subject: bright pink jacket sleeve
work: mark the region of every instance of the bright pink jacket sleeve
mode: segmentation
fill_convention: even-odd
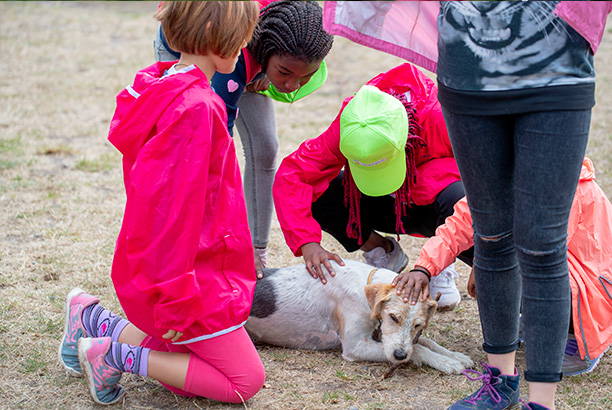
[[[200,232],[205,212],[209,162],[211,145],[191,136],[184,127],[185,119],[178,119],[153,139],[140,151],[138,159],[131,169],[129,176],[131,189],[129,193],[119,245],[122,249],[129,267],[124,274],[133,276],[131,285],[155,301],[153,308],[154,325],[157,329],[164,330],[173,329],[184,333],[203,313],[204,307],[194,265],[198,248]],[[211,127],[206,122],[207,115],[202,112],[202,121],[196,126],[203,130]]]
[[[301,144],[298,149],[283,160],[277,172],[273,188],[273,195],[278,218],[287,243],[295,256],[301,256],[301,245],[312,242],[320,243],[322,235],[321,228],[312,215],[311,209],[312,205],[327,189],[331,180],[335,178],[346,163],[346,159],[339,150],[339,125],[340,115],[338,115],[328,129],[317,138],[307,140]]]

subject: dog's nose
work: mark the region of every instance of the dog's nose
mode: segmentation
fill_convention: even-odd
[[[404,350],[396,349],[393,354],[395,359],[399,361],[405,360],[407,358],[407,354]]]

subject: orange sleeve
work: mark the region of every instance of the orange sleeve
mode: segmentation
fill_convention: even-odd
[[[424,245],[414,266],[420,266],[425,268],[430,272],[432,276],[436,276],[456,259],[459,254],[473,246],[473,235],[472,220],[466,198],[464,197],[454,205],[454,213],[446,219],[445,223],[437,228],[434,236],[428,239]]]

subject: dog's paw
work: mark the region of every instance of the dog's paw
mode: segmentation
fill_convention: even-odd
[[[459,374],[467,368],[459,361],[452,357],[444,356],[441,355],[434,360],[428,363],[430,367],[435,368],[440,371],[449,374]]]
[[[474,363],[472,359],[468,356],[462,353],[456,352],[455,351],[451,357],[458,361],[466,368],[470,368],[474,366]]]
[[[460,361],[449,358],[448,365],[448,369],[445,373],[454,374],[460,374],[467,368]]]

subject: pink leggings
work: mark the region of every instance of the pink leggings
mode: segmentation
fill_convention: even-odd
[[[257,351],[245,329],[242,327],[227,334],[198,342],[182,345],[169,344],[149,336],[144,339],[140,346],[162,352],[179,352],[191,354],[184,386],[184,390],[164,384],[167,389],[182,396],[203,397],[219,401],[233,403],[240,403],[253,397],[263,386],[265,379],[265,373],[263,365]]]

